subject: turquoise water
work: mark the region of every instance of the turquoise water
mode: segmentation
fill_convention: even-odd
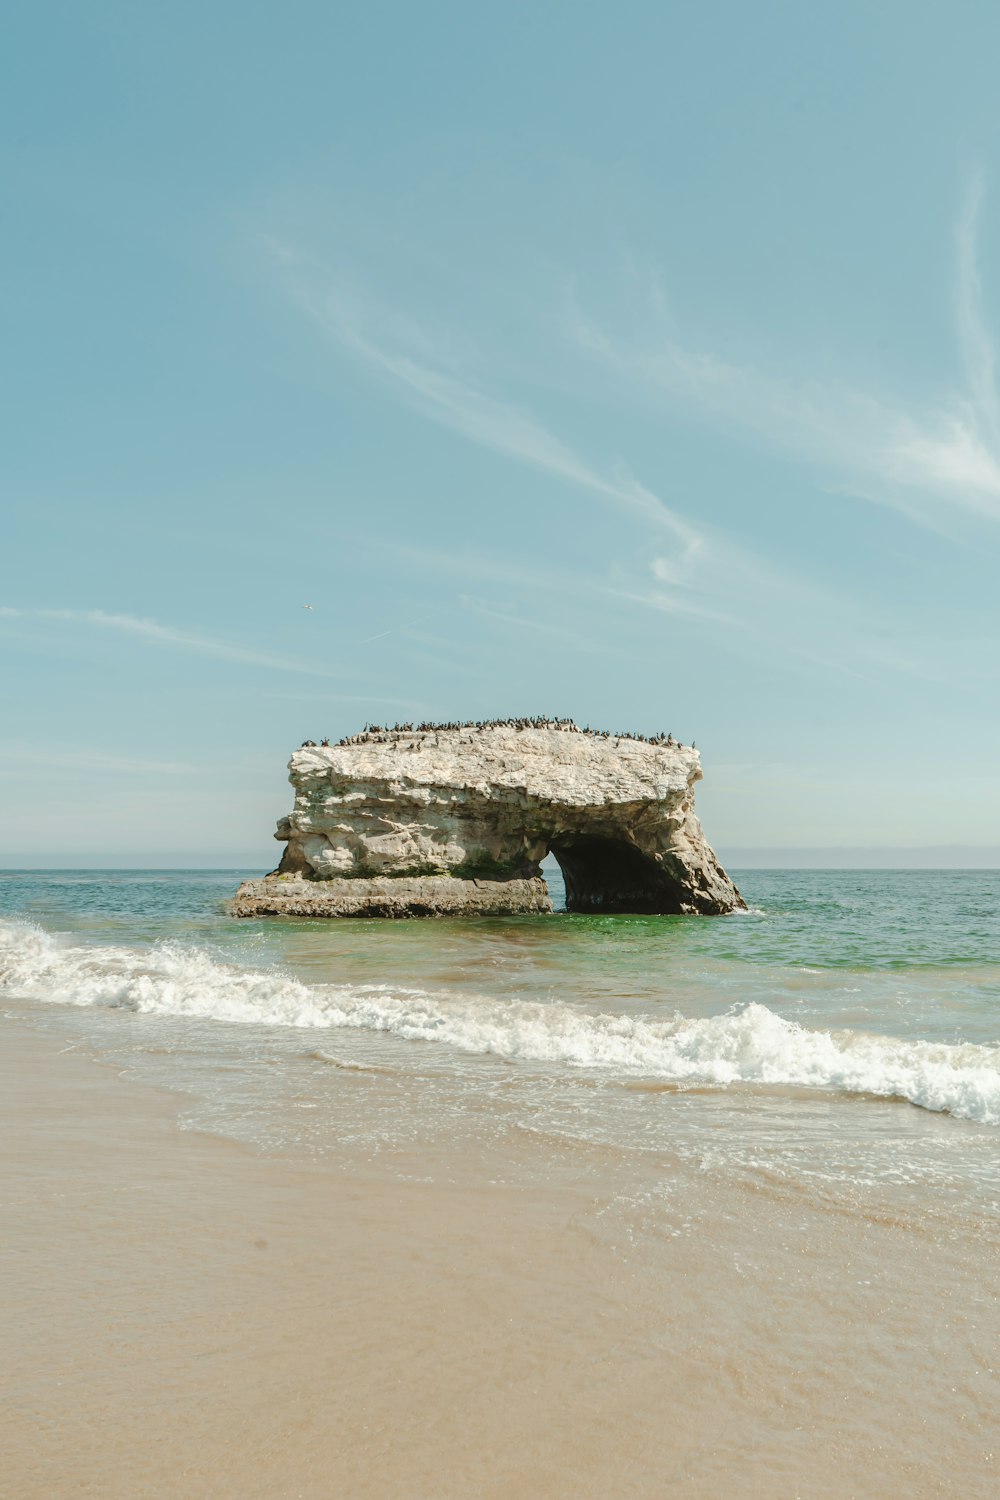
[[[325,1150],[348,1139],[379,1152],[446,1131],[501,1134],[517,1128],[621,1151],[662,1151],[712,1169],[892,1189],[921,1183],[992,1206],[1000,1195],[1000,871],[735,871],[751,912],[721,919],[567,915],[467,921],[234,921],[224,907],[245,871],[0,872],[0,993],[6,1012],[189,1096],[189,1122],[270,1146]]]

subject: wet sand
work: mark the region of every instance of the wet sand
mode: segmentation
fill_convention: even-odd
[[[763,1180],[755,1188],[685,1181],[680,1198],[666,1189],[668,1161],[626,1166],[615,1154],[519,1136],[487,1152],[464,1146],[369,1159],[273,1157],[177,1127],[179,1097],[134,1083],[18,1023],[4,1022],[0,1040],[0,1211],[3,1221],[0,1492],[8,1500],[91,1495],[117,1500],[180,1498],[474,1497],[993,1496],[1000,1456],[998,1249],[983,1226],[958,1214],[860,1215],[847,1200],[819,1201]]]

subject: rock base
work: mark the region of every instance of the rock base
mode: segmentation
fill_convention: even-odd
[[[507,880],[463,879],[447,876],[391,877],[309,880],[278,874],[242,883],[229,907],[235,917],[289,916],[294,917],[384,917],[401,918],[435,916],[502,915],[552,913],[552,902],[543,878],[515,878]]]

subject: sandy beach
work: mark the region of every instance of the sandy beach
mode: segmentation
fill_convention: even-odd
[[[661,1202],[618,1175],[615,1155],[520,1138],[495,1154],[397,1152],[377,1168],[344,1154],[314,1160],[262,1155],[232,1142],[177,1128],[178,1096],[120,1079],[115,1070],[8,1021],[3,1030],[2,1181],[4,1318],[2,1492],[9,1500],[89,1494],[105,1497],[343,1497],[799,1496],[992,1495],[998,1448],[996,1255],[974,1224],[855,1217],[842,1206],[823,1210],[777,1187],[721,1200],[713,1186],[681,1205]]]

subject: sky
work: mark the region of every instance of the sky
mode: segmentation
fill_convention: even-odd
[[[9,13],[0,68],[2,443],[0,450],[0,863],[274,863],[273,824],[291,806],[285,766],[293,746],[376,722],[539,713],[698,741],[705,773],[697,804],[710,841],[735,862],[821,861],[832,848],[860,862],[925,862],[946,845],[958,862],[1000,862],[998,758],[1000,419],[995,340],[1000,327],[1000,10],[987,2],[677,3],[261,3],[40,2]]]

